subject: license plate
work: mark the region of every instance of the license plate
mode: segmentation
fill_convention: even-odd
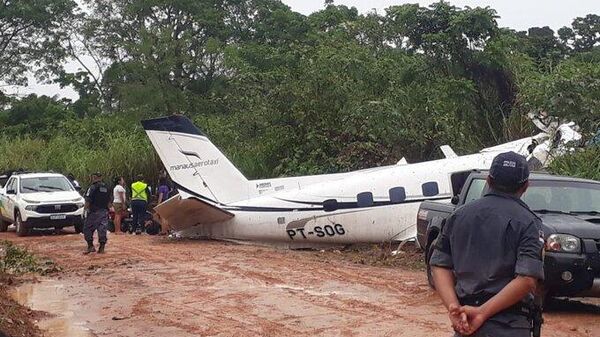
[[[66,215],[51,215],[50,218],[50,220],[59,220],[66,219]]]

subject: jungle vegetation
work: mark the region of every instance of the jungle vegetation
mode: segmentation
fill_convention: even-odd
[[[450,144],[460,155],[537,132],[524,115],[541,112],[579,123],[587,140],[600,128],[600,16],[595,14],[574,18],[571,25],[554,31],[548,27],[530,27],[526,32],[498,26],[498,15],[493,8],[459,8],[442,1],[428,5],[410,4],[389,7],[383,12],[363,13],[327,0],[321,10],[305,17],[276,0],[34,0],[0,1],[0,82],[7,84],[25,84],[28,76],[77,90],[78,100],[41,96],[14,97],[0,91],[0,171],[22,167],[73,173],[81,180],[98,169],[110,177],[117,175],[156,177],[161,165],[140,125],[141,119],[180,113],[191,118],[248,178],[339,172],[394,163],[404,156],[410,162],[440,158],[439,145]],[[555,162],[552,171],[600,179],[600,149],[590,147]],[[64,66],[66,60],[80,63],[79,71],[69,72]]]

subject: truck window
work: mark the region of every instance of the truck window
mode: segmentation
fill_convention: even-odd
[[[465,204],[478,199],[482,197],[485,189],[486,184],[486,180],[484,179],[474,179],[471,183],[468,190],[465,200]]]
[[[474,171],[470,170],[468,171],[456,172],[451,174],[451,179],[450,177],[452,188],[452,195],[458,195],[460,194],[465,183],[468,177],[468,176]]]
[[[592,212],[590,211],[600,212],[600,184],[574,181],[531,180],[529,188],[521,199],[533,210],[540,210],[544,209],[549,210],[567,212]]]
[[[16,178],[10,178],[6,186],[6,191],[12,190],[16,192]]]

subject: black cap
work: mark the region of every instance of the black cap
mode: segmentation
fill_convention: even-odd
[[[91,176],[102,177],[102,174],[99,172],[95,172],[91,174],[93,175]]]
[[[516,153],[511,151],[511,152],[502,153],[496,156],[493,161],[488,175],[498,184],[504,186],[517,186],[527,181],[529,177],[529,169],[525,157]]]

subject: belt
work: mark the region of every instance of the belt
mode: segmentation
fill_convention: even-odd
[[[480,306],[492,298],[496,294],[484,293],[485,294],[474,295],[470,295],[460,298],[459,301],[461,305]],[[531,311],[530,306],[526,303],[521,301],[507,308],[499,313],[509,313],[521,315],[530,318],[531,316]]]

